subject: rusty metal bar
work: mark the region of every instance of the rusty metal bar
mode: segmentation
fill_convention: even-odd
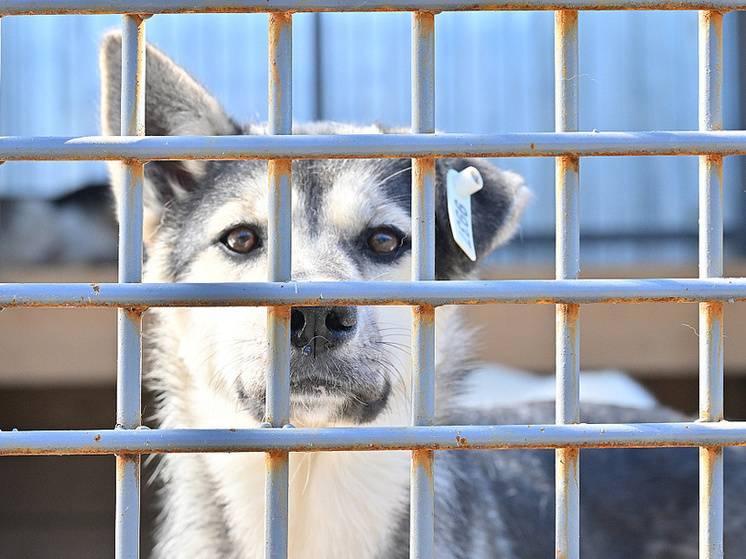
[[[412,159],[412,281],[435,280],[435,160],[431,157]],[[412,103],[412,133],[431,134],[435,133],[435,14],[428,12],[417,12],[412,15]],[[435,414],[435,310],[433,306],[425,305],[413,308],[412,335],[412,425],[431,425]],[[410,527],[410,558],[415,559],[431,559],[434,554],[434,530],[435,508],[434,485],[434,456],[431,449],[412,451],[411,474]]]
[[[268,162],[269,185],[268,230],[268,280],[272,282],[290,282],[292,265],[291,240],[292,231],[291,186],[292,162],[288,159],[275,159]],[[275,135],[292,135],[292,14],[269,14],[269,74],[268,79],[269,133]],[[266,383],[266,423],[273,428],[282,428],[290,423],[290,319],[291,311],[289,306],[274,306],[269,308],[267,321],[269,350],[269,360]],[[265,559],[286,559],[288,552],[288,489],[289,457],[287,452],[280,451],[266,453],[265,509]]]
[[[652,132],[580,132],[481,134],[375,134],[274,136],[270,135],[222,136],[127,137],[105,136],[79,137],[0,137],[0,161],[124,160],[130,161],[169,160],[239,160],[437,157],[484,157],[639,156],[746,155],[746,131],[656,131]]]
[[[141,425],[141,395],[142,311],[120,308],[118,314],[117,410],[116,421],[118,429],[136,430]],[[124,15],[123,20],[121,99],[121,132],[133,136],[142,136],[145,132],[145,21],[140,15]],[[119,253],[118,281],[123,284],[140,282],[142,277],[143,195],[144,163],[133,162],[123,166],[124,178],[120,195]],[[139,557],[140,521],[140,455],[116,455],[116,495],[115,558],[120,559],[135,559]]]
[[[451,304],[465,305],[480,304],[570,304],[663,302],[672,303],[696,303],[706,301],[729,303],[746,301],[746,278],[680,279],[494,280],[487,281],[411,282],[391,281],[252,283],[103,284],[59,283],[0,284],[0,307],[116,307],[144,309],[150,307],[210,307],[291,305],[295,306],[398,305],[420,305],[439,306]]]
[[[271,429],[190,429],[47,431],[0,431],[0,456],[51,455],[109,455],[118,453],[147,454],[213,452],[270,452],[382,451],[415,449],[446,450],[590,448],[643,448],[721,446],[746,446],[746,422],[721,422],[612,424],[435,426],[400,427],[367,427]]]
[[[579,277],[580,263],[579,210],[579,160],[577,156],[563,156],[556,159],[556,279],[575,279]],[[555,12],[555,128],[557,132],[578,131],[578,12],[568,10]],[[571,424],[580,422],[579,389],[579,306],[575,304],[559,304],[556,309],[556,424]],[[561,448],[556,451],[555,556],[563,559],[579,559],[579,452],[577,448]]]
[[[701,156],[699,162],[699,238],[699,278],[721,277],[723,273],[723,211],[722,156]],[[700,393],[699,420],[707,422],[723,420],[723,302],[702,302],[699,309],[699,332]],[[702,131],[721,130],[723,125],[722,108],[723,54],[722,29],[722,13],[702,10],[699,14],[699,126]],[[700,471],[699,552],[702,559],[722,559],[724,554],[723,535],[723,449],[718,447],[702,447],[700,451]]]
[[[746,9],[746,4],[741,0],[680,0],[676,1],[654,0],[612,0],[601,2],[597,0],[477,0],[466,2],[459,0],[367,0],[363,2],[350,2],[346,0],[168,0],[119,0],[115,3],[108,0],[1,0],[0,5],[0,15],[83,14],[166,13],[246,13],[267,12],[271,13],[328,11],[332,12],[417,11],[441,11],[552,10],[687,10],[710,9],[725,11]]]

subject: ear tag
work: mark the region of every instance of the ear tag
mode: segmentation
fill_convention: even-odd
[[[473,237],[471,202],[471,195],[477,192],[483,188],[483,180],[478,170],[473,167],[469,167],[459,172],[453,169],[449,170],[446,177],[448,213],[452,234],[456,243],[473,262],[477,260]]]

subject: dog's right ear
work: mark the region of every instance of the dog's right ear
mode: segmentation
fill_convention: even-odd
[[[145,128],[146,135],[160,136],[181,135],[223,135],[240,133],[238,126],[228,117],[218,103],[202,86],[162,52],[148,44],[146,53]],[[145,165],[144,216],[144,238],[147,243],[160,222],[163,209],[172,199],[182,196],[197,187],[205,169],[206,163],[197,161],[180,162],[152,162]],[[109,32],[103,39],[100,54],[101,84],[101,126],[104,135],[120,135],[120,114],[122,37],[120,32]],[[120,163],[109,163],[112,185],[119,210],[122,184],[122,167]]]

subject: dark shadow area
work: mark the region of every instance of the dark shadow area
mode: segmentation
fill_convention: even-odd
[[[75,559],[114,556],[114,526],[115,464],[112,456],[79,456],[75,457],[0,457],[0,477],[2,484],[0,507],[0,559]],[[114,386],[47,389],[0,389],[0,430],[111,428],[114,424],[115,396]],[[147,483],[155,465],[149,464],[144,467],[141,499],[142,513],[142,557],[146,559],[152,546],[151,534],[155,509],[154,487]]]

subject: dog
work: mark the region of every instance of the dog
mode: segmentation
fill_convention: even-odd
[[[255,161],[205,162],[148,162],[144,190],[145,282],[224,282],[267,280],[267,163]],[[407,280],[411,264],[411,161],[407,159],[293,161],[293,280]],[[410,359],[411,309],[395,307],[293,308],[291,316],[291,424],[300,427],[408,425],[410,420]],[[156,421],[161,428],[258,428],[265,419],[266,308],[155,308],[149,311],[147,387],[155,393]],[[403,559],[409,556],[409,451],[372,452],[290,453],[289,508],[289,558]],[[554,525],[554,453],[550,451],[454,451],[435,453],[436,524],[435,547],[437,558],[544,558],[552,556]],[[688,558],[697,556],[697,449],[601,449],[581,451],[581,552],[587,558]],[[165,454],[158,463],[162,502],[154,554],[161,558],[262,558],[264,547],[264,455],[260,453]],[[481,160],[446,158],[436,161],[436,275],[439,280],[471,278],[480,259],[513,235],[528,193],[520,177]],[[552,402],[495,407],[459,405],[459,398],[479,364],[475,362],[473,336],[454,307],[440,307],[436,319],[437,422],[443,424],[541,424],[555,421]],[[147,135],[265,134],[262,125],[241,126],[232,120],[206,90],[158,49],[147,45],[145,126]],[[483,188],[471,197],[477,264],[460,251],[450,231],[444,182],[447,171],[472,166],[483,176]],[[727,449],[726,547],[731,557],[746,557],[746,525],[746,457],[740,449]],[[121,35],[107,34],[101,49],[103,134],[120,133]],[[584,404],[582,421],[594,423],[685,420],[674,411]],[[299,135],[386,132],[376,127],[359,128],[320,122],[294,129]],[[117,198],[123,184],[120,163],[110,163],[112,183]]]

